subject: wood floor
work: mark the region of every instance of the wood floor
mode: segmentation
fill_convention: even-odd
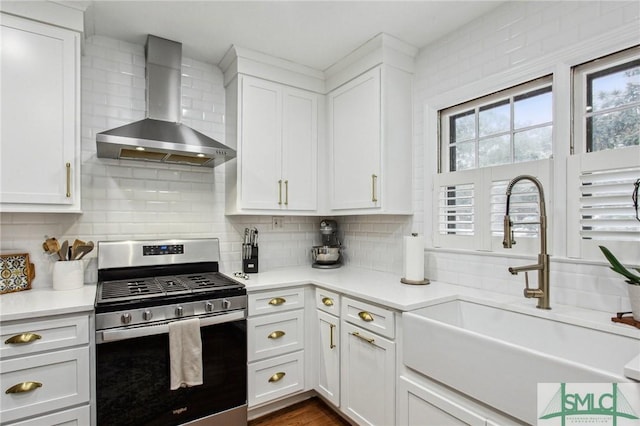
[[[256,419],[249,421],[248,426],[348,426],[350,424],[337,414],[330,408],[319,398],[314,397],[309,399]]]

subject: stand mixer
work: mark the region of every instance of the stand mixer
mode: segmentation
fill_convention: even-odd
[[[322,242],[322,246],[315,246],[312,248],[313,268],[328,269],[338,268],[342,265],[341,260],[341,245],[337,236],[338,226],[336,220],[323,219],[320,224],[320,230]]]

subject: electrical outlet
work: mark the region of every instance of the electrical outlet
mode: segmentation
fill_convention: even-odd
[[[284,217],[278,216],[273,216],[272,219],[272,229],[276,230],[277,229],[283,229],[283,223]]]

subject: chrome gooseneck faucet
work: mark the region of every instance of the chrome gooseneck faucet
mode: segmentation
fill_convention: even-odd
[[[511,274],[516,275],[520,272],[525,272],[525,283],[524,296],[527,298],[534,298],[538,299],[537,308],[544,309],[550,309],[549,286],[549,256],[547,253],[547,242],[546,238],[547,228],[547,221],[543,187],[538,179],[529,175],[520,175],[511,180],[507,187],[506,194],[506,211],[504,219],[504,231],[503,248],[511,248],[515,243],[512,227],[513,225],[532,224],[540,224],[540,251],[537,264],[515,267],[509,267],[508,270]],[[539,210],[540,218],[538,222],[534,222],[516,223],[512,222],[509,216],[510,206],[510,199],[513,187],[522,180],[528,180],[535,184],[539,194]],[[538,289],[533,289],[529,287],[528,276],[528,271],[533,271],[538,270]]]

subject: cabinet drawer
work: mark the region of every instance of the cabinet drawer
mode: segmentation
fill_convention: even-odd
[[[249,316],[299,309],[304,307],[304,288],[291,288],[250,294],[248,296],[248,314]]]
[[[248,361],[253,361],[272,356],[279,355],[303,349],[304,343],[304,310],[293,311],[252,318],[247,319],[248,339]]]
[[[303,390],[304,386],[304,351],[300,351],[295,353],[289,354],[274,358],[249,364],[248,369],[248,404],[250,408],[253,406],[260,404]]]
[[[340,295],[334,292],[320,288],[316,288],[315,293],[316,308],[336,316],[340,316]]]
[[[2,386],[0,397],[3,422],[9,422],[17,419],[88,402],[89,398],[89,347],[84,347],[0,361],[0,375]],[[6,393],[12,386],[27,382],[35,382],[42,385],[30,391],[18,393]]]
[[[390,310],[363,302],[351,299],[347,297],[342,297],[342,318],[349,322],[368,330],[379,334],[386,337],[395,338],[395,327],[394,312]]]
[[[20,355],[28,355],[47,350],[51,350],[79,345],[88,344],[89,340],[89,316],[84,315],[61,318],[31,321],[9,322],[3,324],[0,333],[0,359]],[[6,343],[12,339],[18,342],[14,343]],[[30,341],[19,343],[21,339]]]
[[[78,407],[71,409],[57,412],[47,415],[13,423],[11,423],[11,426],[40,426],[44,425],[61,426],[84,426],[90,424],[90,408],[89,404],[84,406]]]

